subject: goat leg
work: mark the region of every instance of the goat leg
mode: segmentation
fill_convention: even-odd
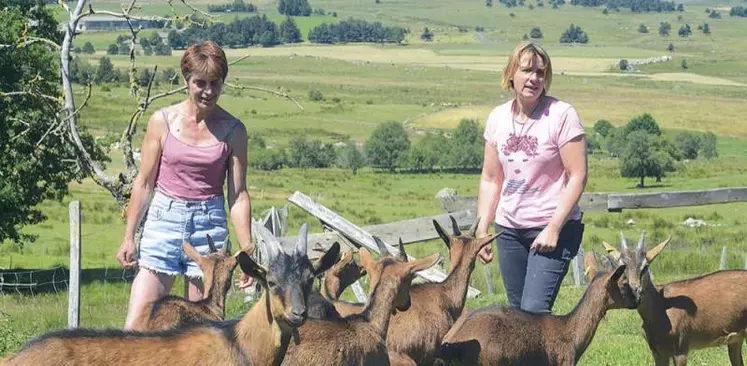
[[[742,355],[742,345],[744,342],[744,337],[741,337],[738,342],[736,341],[729,343],[728,347],[728,351],[730,362],[732,366],[744,366]]]

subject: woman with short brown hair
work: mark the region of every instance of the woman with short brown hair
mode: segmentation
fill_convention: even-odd
[[[481,219],[477,232],[478,237],[487,235],[490,224],[494,223],[497,231],[503,232],[496,240],[500,267],[510,306],[534,313],[549,313],[571,260],[576,254],[581,243],[584,227],[581,222],[582,214],[577,204],[584,190],[587,174],[586,144],[580,119],[574,108],[569,104],[547,95],[552,79],[552,67],[549,55],[539,46],[530,42],[522,42],[514,50],[504,71],[502,83],[503,89],[514,91],[514,98],[492,110],[486,122],[484,159],[479,188],[477,214]],[[479,253],[484,262],[491,262],[493,257],[491,246]]]
[[[247,150],[247,133],[244,124],[217,104],[228,70],[225,52],[214,42],[208,41],[188,47],[181,60],[181,69],[188,95],[186,100],[155,112],[150,118],[142,146],[140,169],[133,185],[131,197],[127,210],[127,225],[122,245],[116,257],[125,268],[138,266],[139,270],[132,285],[125,329],[140,329],[145,323],[152,303],[169,293],[176,275],[185,275],[189,282],[188,299],[194,301],[202,298],[202,273],[197,265],[187,257],[182,248],[183,241],[188,241],[201,253],[208,252],[207,235],[211,236],[220,249],[228,238],[227,218],[223,193],[224,180],[227,184],[227,198],[230,215],[242,251],[251,248],[251,202],[246,186]],[[135,230],[147,206],[148,209],[139,248],[136,252]],[[245,275],[240,282],[240,287],[247,287],[251,281]]]

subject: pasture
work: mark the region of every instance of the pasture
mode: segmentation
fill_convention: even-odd
[[[483,1],[374,1],[312,0],[312,7],[338,12],[338,18],[315,16],[298,21],[304,38],[313,25],[351,17],[411,28],[405,45],[301,45],[270,48],[226,49],[230,60],[250,53],[251,57],[230,68],[229,82],[285,91],[303,105],[304,110],[269,94],[228,88],[219,103],[245,123],[250,134],[261,134],[271,146],[284,148],[292,137],[302,135],[328,142],[349,138],[362,143],[381,122],[404,122],[414,142],[428,129],[452,130],[462,118],[477,119],[482,124],[492,107],[512,97],[500,88],[501,71],[513,46],[533,27],[539,26],[546,37],[540,42],[552,56],[555,72],[550,94],[574,104],[588,132],[599,118],[620,126],[641,113],[651,113],[665,131],[711,131],[718,135],[719,158],[713,161],[691,160],[649,191],[747,186],[747,122],[742,118],[747,94],[747,19],[730,17],[722,10],[723,19],[710,19],[703,9],[726,5],[714,1],[685,4],[686,12],[633,14],[626,10],[603,15],[600,8],[588,9],[574,6],[508,9],[496,2],[493,8],[486,8]],[[444,187],[456,188],[460,195],[476,195],[478,175],[449,173],[413,174],[402,172],[391,174],[364,169],[356,175],[341,169],[284,169],[276,172],[248,171],[248,181],[255,216],[272,206],[280,207],[298,189],[360,226],[438,214],[441,210],[434,194]],[[674,240],[652,266],[657,284],[717,270],[722,246],[728,247],[728,268],[744,268],[747,249],[747,203],[587,214],[583,248],[602,252],[601,240],[617,243],[621,229],[631,241],[644,228],[650,245],[672,233]],[[41,204],[48,221],[25,228],[25,232],[38,235],[38,241],[19,247],[11,242],[0,243],[0,267],[10,270],[41,269],[68,264],[67,202],[80,199],[83,207],[83,269],[106,269],[120,274],[114,256],[125,231],[120,209],[108,193],[88,180],[71,185],[70,195],[62,201]],[[0,296],[0,357],[15,351],[30,338],[65,326],[67,295],[65,289],[32,295],[7,292]],[[640,319],[636,311],[616,310],[608,312],[580,365],[638,365],[654,363],[640,331]],[[83,278],[81,321],[85,327],[121,327],[124,318],[130,283],[109,279]],[[94,94],[83,114],[83,123],[97,135],[120,134],[137,103],[124,87],[94,87]],[[587,192],[639,192],[635,180],[619,178],[618,160],[602,155],[591,155]],[[496,293],[468,301],[467,308],[507,302],[496,263],[490,264],[492,285]],[[584,290],[573,286],[569,274],[556,302],[555,314],[570,312]],[[641,67],[639,73],[621,73],[615,66],[620,59],[638,59],[671,54],[673,61]],[[725,347],[691,352],[691,365],[728,365]],[[81,34],[75,44],[91,40],[99,52],[83,57],[95,64],[118,33]],[[561,45],[556,41],[572,22],[589,33],[589,45]],[[138,57],[138,67],[178,68],[180,50],[170,57]],[[311,232],[322,231],[318,221],[298,208],[290,206],[290,233],[304,222],[311,223]],[[234,318],[249,309],[241,293],[231,291],[226,315]],[[447,248],[439,241],[408,246],[409,253],[418,257]],[[166,4],[153,0],[144,3],[143,13],[166,15],[172,11]],[[280,21],[275,1],[263,0],[254,3],[272,19]],[[483,265],[478,263],[473,276],[473,285],[484,291]],[[108,170],[115,173],[122,167],[119,151],[113,150]],[[662,38],[655,31],[661,21],[672,23],[672,35]],[[429,44],[418,39],[424,25],[435,32],[435,41]],[[704,219],[710,226],[691,228],[680,224],[687,218]],[[687,22],[694,28],[692,37],[677,37],[677,28]],[[99,0],[92,3],[112,11],[120,5],[118,0]],[[183,96],[177,95],[155,102],[150,111],[177,101]],[[130,62],[126,56],[110,56],[115,67],[126,68]],[[319,102],[309,101],[308,90],[320,89],[326,98]],[[694,29],[702,23],[709,23],[713,34],[706,36]],[[139,146],[146,120],[142,120],[135,141]],[[194,1],[198,8],[224,1]],[[636,32],[642,22],[651,29],[647,35]],[[665,50],[670,41],[677,47],[673,54]],[[167,91],[171,86],[160,84],[156,90]],[[687,59],[688,69],[681,69],[681,60]],[[485,32],[475,33],[475,26],[485,27]],[[233,14],[220,18],[229,22]]]

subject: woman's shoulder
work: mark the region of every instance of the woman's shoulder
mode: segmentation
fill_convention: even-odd
[[[555,97],[547,96],[548,102],[547,101],[548,107],[548,115],[552,116],[553,115],[558,116],[562,115],[566,113],[571,110],[575,108],[569,103],[556,98]]]
[[[492,121],[507,118],[511,115],[511,108],[513,103],[513,99],[496,106],[492,109],[488,116],[488,124]]]

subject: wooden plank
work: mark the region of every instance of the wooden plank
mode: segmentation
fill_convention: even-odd
[[[720,264],[719,269],[721,270],[725,270],[727,267],[727,258],[728,260],[727,251],[727,247],[723,245],[720,260]]]
[[[613,210],[640,208],[661,208],[670,207],[691,206],[737,202],[747,202],[747,187],[738,187],[736,188],[725,188],[701,190],[679,191],[650,193],[618,194],[610,194],[608,200],[608,209]]]
[[[69,205],[70,235],[70,261],[69,284],[68,324],[68,328],[75,328],[79,327],[80,317],[80,287],[81,265],[81,224],[80,201],[71,201]]]
[[[378,248],[370,233],[367,232],[338,215],[326,207],[313,201],[310,197],[298,191],[296,191],[288,200],[323,221],[327,223],[327,225],[336,230],[355,243],[377,253],[379,252]],[[441,282],[446,279],[446,274],[434,268],[430,268],[416,273],[421,277],[433,282]],[[480,292],[476,288],[468,287],[468,297],[474,297],[479,296]],[[382,238],[389,251],[395,255],[400,251],[389,244]]]

